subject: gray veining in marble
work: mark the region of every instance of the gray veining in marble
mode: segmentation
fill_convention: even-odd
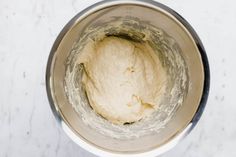
[[[89,0],[84,1],[74,0],[40,0],[23,0],[19,1],[15,0],[1,0],[0,5],[0,113],[0,157],[14,157],[21,156],[28,157],[32,156],[39,157],[79,157],[96,157],[82,149],[72,142],[64,133],[56,122],[50,109],[47,99],[45,88],[45,70],[47,59],[52,45],[56,37],[65,24],[78,12],[97,1]],[[208,103],[202,118],[197,126],[191,134],[175,148],[161,156],[166,157],[180,156],[183,157],[199,157],[212,156],[217,157],[236,156],[236,107],[235,103],[236,75],[235,69],[236,65],[236,54],[235,50],[236,34],[236,2],[232,0],[225,1],[221,0],[210,1],[178,0],[159,0],[177,11],[189,21],[196,30],[203,42],[207,51],[211,67],[211,89]]]

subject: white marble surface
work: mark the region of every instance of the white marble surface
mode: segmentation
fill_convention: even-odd
[[[48,55],[55,38],[63,27],[75,14],[96,1],[92,0],[31,0],[1,0],[0,3],[0,157],[16,157],[20,156],[29,157],[33,156],[36,157],[66,157],[93,157],[95,156],[85,151],[72,142],[64,133],[56,122],[50,109],[47,99],[45,87],[45,69]],[[208,55],[211,68],[211,89],[208,103],[202,118],[197,126],[191,134],[175,148],[161,157],[169,157],[178,156],[185,157],[198,157],[213,156],[215,157],[236,156],[236,102],[235,104],[236,74],[235,70],[236,64],[236,54],[235,50],[236,42],[236,2],[233,0],[218,0],[212,1],[196,0],[160,0],[160,1],[176,10],[189,21],[198,33],[204,44]]]

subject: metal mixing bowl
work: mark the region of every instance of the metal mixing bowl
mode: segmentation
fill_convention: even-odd
[[[91,6],[78,14],[66,25],[57,38],[52,48],[48,61],[46,76],[46,83],[48,98],[53,112],[59,122],[64,130],[69,136],[74,141],[83,148],[97,155],[102,156],[156,156],[168,150],[178,143],[181,139],[191,131],[198,121],[204,109],[208,95],[210,79],[209,71],[209,67],[206,54],[203,45],[195,32],[189,24],[178,14],[169,8],[159,3],[152,1],[147,2],[136,0],[137,1],[125,0],[113,0],[109,1],[102,1]],[[73,108],[68,99],[64,86],[64,81],[66,70],[66,62],[68,55],[75,42],[87,27],[95,24],[100,21],[104,21],[109,19],[114,16],[118,16],[123,17],[127,16],[140,19],[146,21],[168,33],[178,44],[180,48],[188,69],[188,77],[190,83],[188,91],[183,103],[178,109],[173,117],[161,131],[157,133],[144,136],[137,138],[124,140],[108,137],[88,127]]]

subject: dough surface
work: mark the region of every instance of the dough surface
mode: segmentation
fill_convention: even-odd
[[[91,107],[99,114],[106,119],[116,124],[132,123],[141,120],[157,110],[162,97],[164,95],[166,84],[166,73],[162,66],[158,57],[150,46],[146,42],[140,43],[116,37],[107,37],[99,41],[90,41],[83,49],[78,58],[78,63],[83,63],[84,67],[84,72],[82,78],[82,82],[88,97]]]

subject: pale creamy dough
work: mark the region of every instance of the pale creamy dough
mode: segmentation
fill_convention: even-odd
[[[166,73],[162,66],[158,57],[150,46],[145,42],[140,43],[116,37],[107,37],[99,41],[90,41],[83,49],[78,58],[78,63],[84,63],[84,72],[82,82],[86,91],[90,104],[95,111],[102,116],[113,123],[118,124],[129,123],[138,121],[146,117],[156,110],[157,110],[160,102],[164,94],[166,85]]]

